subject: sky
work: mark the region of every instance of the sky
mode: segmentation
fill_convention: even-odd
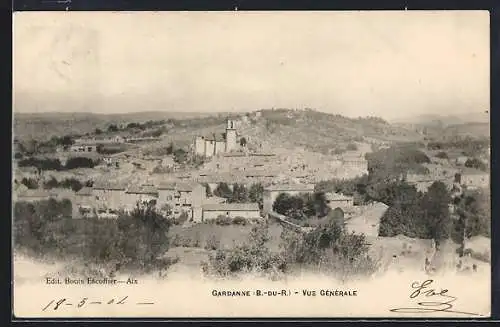
[[[378,116],[388,119],[425,114],[454,114],[489,110],[490,89],[489,82],[489,15],[487,11],[313,12],[236,12],[18,12],[14,14],[13,57],[14,112],[79,112],[114,113],[147,111],[212,112],[245,111],[272,108],[309,108],[352,117],[365,116]]]

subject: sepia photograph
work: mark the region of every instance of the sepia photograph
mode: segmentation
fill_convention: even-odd
[[[13,14],[12,222],[13,316],[20,318],[482,318],[491,316],[490,82],[490,19],[488,11],[232,11],[212,12],[17,12]]]

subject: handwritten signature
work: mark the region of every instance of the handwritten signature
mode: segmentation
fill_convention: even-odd
[[[79,300],[72,302],[66,298],[61,298],[57,300],[55,299],[52,300],[42,308],[42,311],[45,311],[49,309],[58,310],[62,307],[67,306],[76,306],[77,308],[81,308],[88,305],[103,305],[101,304],[110,305],[121,305],[127,303],[128,296],[120,298],[111,298],[104,301],[91,301],[88,297],[84,297]],[[135,305],[153,305],[153,302],[136,302]]]
[[[457,297],[450,295],[448,289],[442,289],[438,291],[436,288],[430,287],[434,280],[428,279],[421,283],[419,282],[413,282],[411,285],[412,293],[408,296],[411,299],[421,300],[431,298],[427,301],[423,301],[417,302],[415,307],[390,309],[391,312],[400,313],[419,313],[442,312],[456,313],[460,314],[480,316],[482,315],[475,313],[452,310],[454,304],[451,304],[457,300]]]

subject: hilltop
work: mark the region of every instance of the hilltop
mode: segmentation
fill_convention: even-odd
[[[415,131],[404,127],[392,125],[379,117],[368,117],[352,118],[311,110],[270,109],[246,113],[184,113],[154,112],[108,115],[79,113],[65,114],[60,113],[34,114],[15,114],[14,135],[21,140],[30,137],[43,140],[52,136],[92,134],[97,128],[105,132],[110,124],[125,126],[131,123],[153,121],[156,129],[163,125],[161,142],[151,145],[150,151],[157,147],[162,147],[172,142],[187,147],[196,135],[204,135],[224,132],[225,119],[229,116],[238,122],[238,133],[247,139],[250,146],[264,150],[301,147],[310,151],[326,153],[344,150],[350,144],[370,139],[383,142],[400,141],[416,141],[421,139],[422,135]],[[124,128],[124,132],[132,132]],[[139,132],[144,134],[148,130]]]
[[[151,111],[149,112],[138,112],[114,114],[104,114],[80,112],[74,112],[70,113],[64,112],[36,113],[14,113],[13,118],[14,134],[16,138],[23,139],[30,137],[40,140],[48,139],[52,136],[71,135],[83,135],[88,133],[92,133],[97,129],[106,130],[110,124],[114,124],[118,125],[132,123],[137,123],[149,121],[174,120],[181,120],[196,119],[213,116],[213,113],[190,112],[165,112]],[[221,115],[227,115],[227,113],[218,113]]]

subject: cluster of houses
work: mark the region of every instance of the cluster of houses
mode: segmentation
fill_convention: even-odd
[[[490,174],[486,172],[477,169],[464,167],[459,169],[449,168],[451,169],[431,169],[427,174],[408,173],[403,177],[406,182],[416,187],[418,191],[426,192],[431,185],[436,181],[440,181],[447,185],[450,190],[454,188],[457,189],[461,189],[464,187],[470,190],[484,188],[488,188],[490,184]]]
[[[226,203],[225,199],[214,197],[207,197],[206,187],[200,183],[180,181],[163,182],[156,185],[152,184],[136,184],[126,185],[118,183],[96,181],[92,187],[84,187],[76,193],[70,191],[32,190],[25,189],[17,193],[17,200],[28,201],[38,201],[53,198],[61,200],[65,198],[71,200],[73,207],[73,218],[82,218],[97,215],[102,218],[116,218],[119,211],[132,211],[138,203],[154,205],[164,213],[174,217],[184,215],[190,222],[197,223],[215,219],[220,216],[232,218],[241,217],[247,219],[258,219],[267,216],[272,210],[273,203],[281,192],[293,195],[304,193],[314,193],[314,184],[296,184],[270,185],[264,188],[263,201],[263,209],[259,208],[259,203]],[[340,208],[345,210],[353,206],[353,198],[337,194],[327,194],[327,202],[331,208]]]

